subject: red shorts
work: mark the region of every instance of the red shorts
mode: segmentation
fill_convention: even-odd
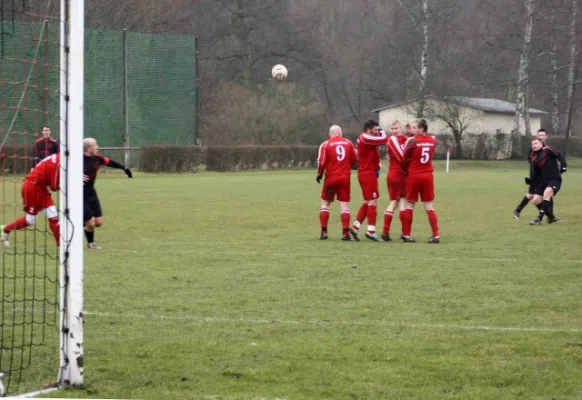
[[[54,205],[50,192],[46,188],[42,188],[30,182],[24,182],[21,188],[21,192],[23,200],[23,209],[25,213],[32,215],[36,215],[40,212]]]
[[[420,194],[421,202],[429,202],[434,201],[434,178],[433,173],[423,173],[419,174],[408,175],[406,182],[406,200],[410,202],[417,202]]]
[[[394,172],[390,171],[387,176],[387,183],[390,200],[397,200],[406,197],[406,175],[402,172]]]
[[[379,198],[379,192],[378,179],[375,171],[363,171],[358,173],[358,179],[362,190],[363,200],[368,201],[374,200]]]
[[[329,202],[333,202],[336,197],[339,202],[350,202],[350,176],[346,177],[336,177],[326,178],[324,181],[321,195],[321,199]]]

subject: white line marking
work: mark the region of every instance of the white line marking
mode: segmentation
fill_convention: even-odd
[[[565,333],[581,333],[582,329],[578,328],[525,327],[513,327],[474,325],[436,324],[415,324],[378,321],[343,321],[321,320],[306,320],[302,321],[290,320],[245,319],[237,319],[214,317],[167,315],[150,315],[134,313],[114,313],[93,311],[86,311],[84,315],[106,318],[123,318],[146,319],[150,320],[154,319],[161,320],[218,323],[237,323],[260,324],[277,324],[300,325],[310,324],[329,325],[342,325],[365,326],[375,325],[387,327],[417,329],[435,329],[448,330],[471,331],[514,332],[542,332]]]

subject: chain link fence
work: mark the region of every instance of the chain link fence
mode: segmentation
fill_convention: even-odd
[[[196,67],[197,37],[184,35],[158,35],[121,31],[99,30],[85,30],[85,137],[95,137],[101,146],[112,147],[139,147],[145,145],[187,145],[195,143],[197,128],[197,74]],[[14,50],[9,56],[2,57],[0,107],[0,117],[4,122],[3,138],[11,136],[5,143],[16,144],[24,143],[24,135],[38,133],[42,124],[49,124],[54,137],[59,138],[59,68],[47,68],[59,64],[59,26],[52,21],[37,24],[16,22],[10,24],[3,36],[2,46]]]

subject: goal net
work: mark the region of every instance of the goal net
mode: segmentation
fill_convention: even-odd
[[[83,97],[83,1],[53,0],[0,1],[0,222],[2,229],[0,280],[0,396],[34,395],[66,385],[82,385],[83,359],[82,271],[83,267],[82,177]],[[60,152],[60,188],[51,195],[56,208],[28,208],[25,214],[22,190],[23,180],[40,161],[54,152]],[[80,29],[82,39],[69,40]]]

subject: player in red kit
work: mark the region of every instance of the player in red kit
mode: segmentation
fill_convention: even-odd
[[[404,156],[403,151],[404,145],[408,138],[402,131],[400,122],[396,120],[391,124],[390,131],[390,135],[387,141],[387,150],[389,161],[389,171],[387,175],[387,183],[390,202],[384,214],[384,224],[381,236],[384,241],[392,241],[389,234],[394,212],[398,205],[401,214],[405,208],[406,180],[404,161]]]
[[[380,160],[379,147],[386,145],[387,136],[384,132],[380,130],[378,122],[374,120],[368,120],[364,125],[364,129],[357,140],[357,148],[359,163],[358,174],[358,178],[362,191],[364,202],[357,214],[356,219],[352,226],[351,233],[355,240],[359,240],[359,230],[361,225],[366,217],[368,226],[366,236],[369,240],[379,241],[376,231],[375,226],[377,218],[377,203],[379,196],[378,181],[380,166]]]
[[[432,243],[440,243],[438,219],[433,207],[434,197],[434,178],[433,174],[434,168],[432,162],[433,157],[436,146],[436,138],[426,133],[428,126],[425,119],[419,119],[411,124],[411,132],[414,136],[408,139],[405,144],[403,152],[404,158],[408,164],[408,174],[406,182],[406,208],[401,214],[402,229],[403,231],[402,240],[405,242],[415,242],[411,235],[414,205],[418,200],[419,195],[427,214],[432,230],[432,235],[427,242]]]
[[[58,213],[51,196],[49,190],[55,192],[59,190],[60,180],[60,154],[54,154],[45,158],[35,166],[27,177],[25,178],[21,188],[23,203],[24,216],[9,224],[1,227],[2,231],[1,239],[5,247],[10,246],[9,235],[12,231],[24,229],[28,226],[32,225],[36,223],[36,217],[39,212],[45,211],[48,218],[50,228],[54,236],[58,246],[60,243],[60,235]]]
[[[336,197],[340,203],[342,228],[343,232],[342,240],[350,241],[350,211],[349,207],[350,195],[350,183],[352,166],[356,164],[357,158],[355,149],[351,141],[342,137],[342,130],[338,125],[332,125],[329,131],[329,139],[322,144],[319,149],[318,160],[318,171],[316,181],[320,184],[325,172],[325,179],[323,185],[321,196],[320,222],[321,226],[320,240],[324,240],[328,239],[328,223],[330,214],[329,207]]]

